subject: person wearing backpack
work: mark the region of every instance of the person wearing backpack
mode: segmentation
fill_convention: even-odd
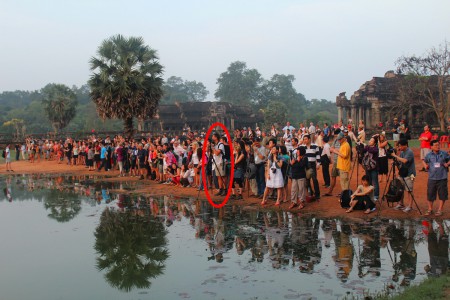
[[[378,142],[378,136],[376,135],[369,140],[368,144],[364,147],[363,154],[362,165],[365,171],[369,181],[374,188],[374,196],[373,201],[377,201],[379,197],[379,190],[378,167],[378,157],[379,153]]]

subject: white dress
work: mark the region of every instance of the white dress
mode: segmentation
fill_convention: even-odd
[[[273,161],[269,170],[269,179],[267,179],[266,184],[267,187],[270,188],[279,188],[284,187],[284,182],[282,173],[281,168],[276,168],[276,164]],[[274,168],[276,169],[276,173],[273,173],[272,170]]]

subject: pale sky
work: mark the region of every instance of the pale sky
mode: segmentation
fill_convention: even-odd
[[[158,51],[160,62],[164,67],[164,78],[178,76],[184,79],[203,82],[210,92],[207,100],[213,100],[217,78],[234,61],[245,61],[249,68],[256,68],[267,80],[274,74],[291,74],[296,77],[295,88],[309,99],[322,98],[333,101],[340,92],[346,91],[348,97],[365,82],[375,76],[383,76],[387,70],[395,69],[395,61],[399,56],[416,54],[421,55],[428,49],[450,39],[450,0],[242,0],[238,1],[190,0],[169,1],[67,0],[0,0],[0,30],[2,41],[0,48],[0,91],[40,89],[48,83],[60,83],[79,86],[87,82],[91,74],[88,63],[103,40],[117,34],[128,36],[142,36],[146,44]]]

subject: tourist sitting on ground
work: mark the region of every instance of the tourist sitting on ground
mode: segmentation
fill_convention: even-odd
[[[365,214],[369,214],[376,209],[374,201],[374,187],[369,184],[369,178],[366,174],[362,178],[362,185],[359,185],[355,192],[351,195],[350,208],[345,212],[349,213],[355,210],[365,210]]]

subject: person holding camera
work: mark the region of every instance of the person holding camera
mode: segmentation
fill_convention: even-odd
[[[403,198],[394,209],[398,210],[402,210],[407,213],[412,210],[413,196],[412,197],[413,189],[414,179],[416,175],[414,156],[413,152],[408,146],[408,141],[405,139],[400,139],[398,142],[398,147],[400,152],[400,156],[392,152],[392,157],[397,160],[397,162],[401,163],[401,167],[399,169],[399,177],[401,177],[401,180],[408,192],[408,205],[404,208]]]
[[[261,204],[261,205],[265,205],[267,201],[266,198],[273,188],[277,190],[277,200],[275,204],[276,206],[280,206],[281,190],[284,186],[283,174],[282,173],[281,168],[283,164],[283,160],[279,156],[276,146],[271,148],[267,163],[266,172],[266,186]]]
[[[388,155],[387,151],[389,146],[390,147],[385,135],[383,133],[379,135],[378,148],[379,148],[378,159],[378,175],[381,176],[381,181],[379,182],[383,182],[383,175],[384,177],[384,182],[387,182],[388,178],[387,177],[389,169],[388,158],[387,154]]]
[[[441,216],[445,201],[448,200],[448,168],[450,164],[450,155],[446,152],[440,150],[440,145],[438,140],[432,140],[430,143],[432,151],[426,155],[423,161],[423,166],[428,172],[427,196],[428,204],[428,209],[425,213],[425,215],[431,215],[433,211],[433,203],[439,195],[438,205],[438,209],[435,214],[437,216]]]
[[[379,197],[379,193],[378,170],[378,157],[379,153],[378,142],[378,135],[373,135],[366,146],[364,147],[362,164],[366,172],[369,181],[374,188],[374,196],[373,201],[377,201]]]
[[[225,175],[226,177],[225,170],[225,165],[223,157],[225,152],[225,145],[220,142],[221,137],[217,132],[212,135],[212,139],[214,146],[212,149],[213,159],[212,170],[218,180],[219,192],[216,193],[215,196],[226,196],[227,192],[226,190]]]
[[[420,159],[423,161],[427,154],[431,152],[431,147],[432,133],[431,133],[428,125],[425,125],[424,128],[424,132],[420,134],[419,140],[421,141],[420,148]],[[427,172],[425,171],[428,171],[424,168],[423,167],[421,171]]]
[[[304,208],[304,204],[306,199],[306,169],[308,161],[305,155],[306,154],[306,150],[303,146],[294,151],[296,156],[292,155],[290,162],[291,168],[291,175],[292,179],[291,184],[291,204],[288,209],[294,209],[297,205],[300,209]]]
[[[283,137],[284,144],[289,152],[291,150],[293,149],[292,145],[292,141],[291,141],[293,137],[290,131],[290,129],[286,129],[285,131],[285,135],[284,133]]]

